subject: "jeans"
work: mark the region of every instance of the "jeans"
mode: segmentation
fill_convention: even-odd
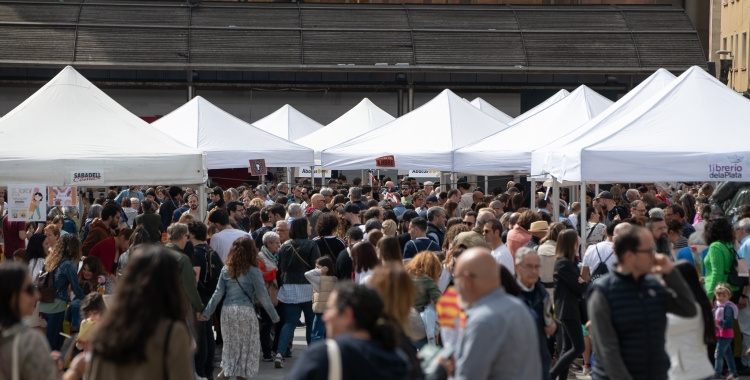
[[[286,320],[281,331],[277,349],[281,350],[285,350],[292,339],[300,317],[302,313],[304,313],[306,325],[306,341],[308,345],[311,343],[312,323],[313,319],[312,305],[312,301],[295,304],[284,303],[284,307]]]
[[[64,337],[59,334],[63,331],[63,325],[65,313],[64,311],[52,314],[42,313],[43,318],[47,321],[46,337],[50,346],[51,350],[60,350],[64,341]]]
[[[739,310],[738,321],[741,332],[743,337],[742,342],[742,353],[747,352],[750,347],[750,307],[746,307]],[[742,362],[746,367],[750,366],[750,357],[741,354]]]
[[[714,365],[715,373],[720,375],[723,371],[724,360],[727,362],[728,369],[731,374],[736,374],[737,372],[736,366],[735,364],[731,346],[732,338],[718,338],[715,354],[716,359]]]
[[[207,321],[196,321],[195,325],[197,341],[197,350],[194,356],[195,368],[196,373],[200,376],[209,379],[213,379],[214,367],[215,343],[213,330],[212,327],[212,318]]]
[[[557,379],[567,380],[570,364],[585,351],[585,343],[583,337],[583,333],[580,320],[574,319],[562,319],[560,327],[564,328],[562,334],[557,335],[562,337],[562,342],[557,342],[561,345],[560,352],[560,356],[556,364],[550,371],[550,376],[552,380],[559,380]]]
[[[326,327],[324,322],[322,319],[322,313],[315,313],[314,318],[312,324],[313,324],[311,338],[311,342],[316,342],[314,341],[325,339],[326,337]]]
[[[69,321],[70,325],[71,333],[75,332],[80,330],[80,326],[82,322],[81,311],[80,313],[81,300],[75,298],[70,304],[65,314],[64,320]]]
[[[285,308],[283,303],[279,301],[275,308],[280,319],[275,325],[274,330],[274,338],[272,346],[272,352],[282,352],[278,349],[278,345],[281,334],[281,331],[286,321],[285,315]],[[286,350],[283,351],[286,352]]]

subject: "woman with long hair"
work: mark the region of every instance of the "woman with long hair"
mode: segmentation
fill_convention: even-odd
[[[554,270],[556,258],[556,252],[557,240],[560,233],[566,229],[565,223],[555,222],[550,225],[546,236],[540,240],[540,244],[537,250],[540,259],[539,280],[547,286],[552,285],[554,281]],[[554,289],[551,287],[546,287],[546,289],[552,298],[554,297]]]
[[[456,213],[458,208],[458,203],[454,202],[455,201],[448,200],[443,206],[444,210],[445,208],[446,218],[449,219],[453,217],[457,217]]]
[[[63,338],[58,334],[62,331],[65,311],[70,300],[68,289],[72,289],[76,298],[83,299],[85,295],[79,285],[77,275],[78,263],[81,257],[81,242],[76,236],[69,234],[59,239],[50,254],[46,257],[44,271],[50,273],[54,278],[54,288],[56,296],[52,302],[40,302],[39,309],[47,323],[47,338],[52,349],[59,350],[63,342]]]
[[[695,297],[696,307],[699,312],[694,317],[685,318],[667,312],[666,350],[670,358],[671,365],[668,374],[670,380],[696,380],[712,378],[714,368],[708,358],[708,346],[715,345],[717,341],[714,324],[714,318],[712,310],[712,305],[701,286],[698,274],[695,267],[686,261],[678,261],[674,266],[674,270],[678,270]]]
[[[688,223],[692,225],[695,220],[697,211],[695,205],[696,201],[694,197],[688,193],[687,193],[680,198],[679,197],[679,201],[683,208],[685,212],[684,218]]]
[[[588,283],[584,281],[575,262],[575,256],[578,249],[578,235],[575,230],[569,229],[558,234],[555,254],[556,260],[554,268],[554,305],[555,313],[563,329],[562,333],[557,335],[563,338],[557,342],[560,346],[560,355],[556,364],[550,371],[550,379],[555,380],[567,380],[570,364],[584,352],[585,346],[581,324],[580,299],[586,291]]]
[[[405,265],[405,270],[411,275],[415,285],[416,295],[413,306],[416,311],[420,314],[425,326],[426,337],[412,343],[419,349],[428,342],[434,344],[437,334],[435,327],[437,323],[437,313],[434,306],[440,297],[442,293],[438,287],[438,283],[442,270],[442,266],[436,254],[430,251],[422,251]]]
[[[352,248],[351,253],[353,273],[353,281],[358,284],[366,284],[375,267],[380,264],[376,251],[375,246],[369,242],[363,241]]]
[[[224,344],[222,354],[222,372],[218,375],[218,379],[225,379],[232,376],[242,379],[253,377],[258,373],[260,358],[260,337],[254,305],[255,299],[259,300],[265,311],[274,323],[279,321],[279,317],[270,299],[264,283],[263,274],[259,268],[259,261],[257,249],[253,240],[248,237],[242,237],[233,242],[218,281],[217,287],[211,299],[202,314],[201,320],[208,320],[224,296],[221,317],[222,335],[224,339]]]
[[[330,256],[335,263],[339,253],[346,249],[346,243],[339,237],[333,234],[337,230],[340,223],[338,213],[328,212],[320,215],[317,220],[315,228],[317,233],[316,237],[312,239],[317,246],[321,256],[326,255]]]
[[[78,280],[82,290],[86,294],[93,292],[98,291],[99,282],[98,279],[101,275],[105,279],[104,286],[104,294],[114,294],[114,284],[109,276],[107,276],[102,263],[98,257],[86,257],[83,261],[81,269],[79,273]]]
[[[49,346],[43,334],[33,328],[23,325],[22,320],[33,315],[39,295],[25,266],[19,263],[3,262],[0,266],[0,372],[5,379],[55,379],[57,375],[55,362],[51,359]]]
[[[110,304],[108,311],[101,320],[90,342],[92,356],[87,370],[89,380],[106,379],[110,380],[148,378],[185,379],[195,377],[190,364],[192,353],[190,331],[185,321],[191,315],[187,299],[179,277],[177,262],[167,249],[157,246],[138,248],[132,255],[121,279],[118,283],[118,290]]]
[[[60,231],[57,226],[53,224],[49,224],[44,227],[43,232],[47,239],[46,243],[50,251],[54,247],[56,243],[60,236]]]
[[[330,371],[341,370],[341,379],[404,379],[408,377],[409,365],[398,350],[398,325],[383,314],[384,304],[376,290],[366,286],[349,283],[340,283],[330,295],[323,318],[326,324],[326,331],[331,340],[323,344],[317,344],[309,348],[301,360],[298,360],[288,378],[293,379],[326,379]],[[328,354],[329,348],[336,346],[339,357],[331,359]],[[333,363],[339,363],[334,368]]]
[[[586,229],[584,236],[588,245],[592,245],[600,242],[604,240],[606,231],[606,225],[600,222],[601,220],[601,215],[598,210],[594,207],[586,207],[587,218],[587,222]]]
[[[379,240],[376,247],[376,252],[382,263],[383,264],[393,262],[403,266],[403,260],[401,248],[397,238],[394,236],[386,236]]]
[[[714,290],[717,284],[722,283],[727,283],[732,264],[736,253],[733,245],[735,240],[734,230],[729,220],[723,217],[718,217],[707,220],[704,231],[704,238],[709,247],[708,252],[704,258],[705,276],[705,290],[709,299],[714,300]],[[730,285],[732,292],[731,301],[736,304],[739,300],[741,294],[740,288],[734,285]]]

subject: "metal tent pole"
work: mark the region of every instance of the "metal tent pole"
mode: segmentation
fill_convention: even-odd
[[[553,176],[552,175],[553,187],[552,193],[553,213],[553,222],[557,222],[559,219],[559,185],[555,177]]]
[[[530,180],[530,208],[533,212],[534,211],[536,204],[536,188],[535,190],[536,184],[536,180],[532,177]]]
[[[581,242],[580,247],[581,245],[581,260],[583,259],[583,255],[586,249],[586,235],[587,215],[585,199],[586,187],[585,181],[581,181],[580,185],[581,199],[580,197],[581,207],[581,212],[579,217],[580,221]]]

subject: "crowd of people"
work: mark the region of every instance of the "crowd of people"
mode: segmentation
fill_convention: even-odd
[[[1,209],[4,262],[0,264],[0,379],[252,378],[259,373],[261,361],[282,369],[294,357],[289,379],[470,379],[555,380],[589,376],[594,379],[736,379],[750,372],[750,315],[747,261],[750,257],[750,205],[743,206],[733,221],[711,204],[711,184],[684,185],[678,190],[658,184],[613,184],[597,194],[592,186],[577,203],[570,200],[565,189],[556,193],[511,182],[486,193],[461,176],[448,192],[429,181],[419,184],[414,178],[353,180],[340,176],[321,187],[310,186],[309,180],[209,189],[207,214],[201,214],[197,192],[176,186],[112,188],[104,199],[84,199],[84,209],[51,206],[45,223],[11,222]],[[307,352],[296,358],[292,343],[295,330],[304,324]],[[221,347],[221,363],[214,364],[217,347]],[[587,223],[582,229],[580,213],[584,211]]]

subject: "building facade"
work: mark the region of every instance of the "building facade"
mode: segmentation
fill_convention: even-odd
[[[722,54],[721,59],[725,60],[724,68],[729,70],[726,74],[727,85],[738,92],[747,93],[749,88],[750,78],[748,75],[748,58],[750,26],[750,1],[746,0],[715,0],[721,4],[721,32],[720,49],[729,53]]]

